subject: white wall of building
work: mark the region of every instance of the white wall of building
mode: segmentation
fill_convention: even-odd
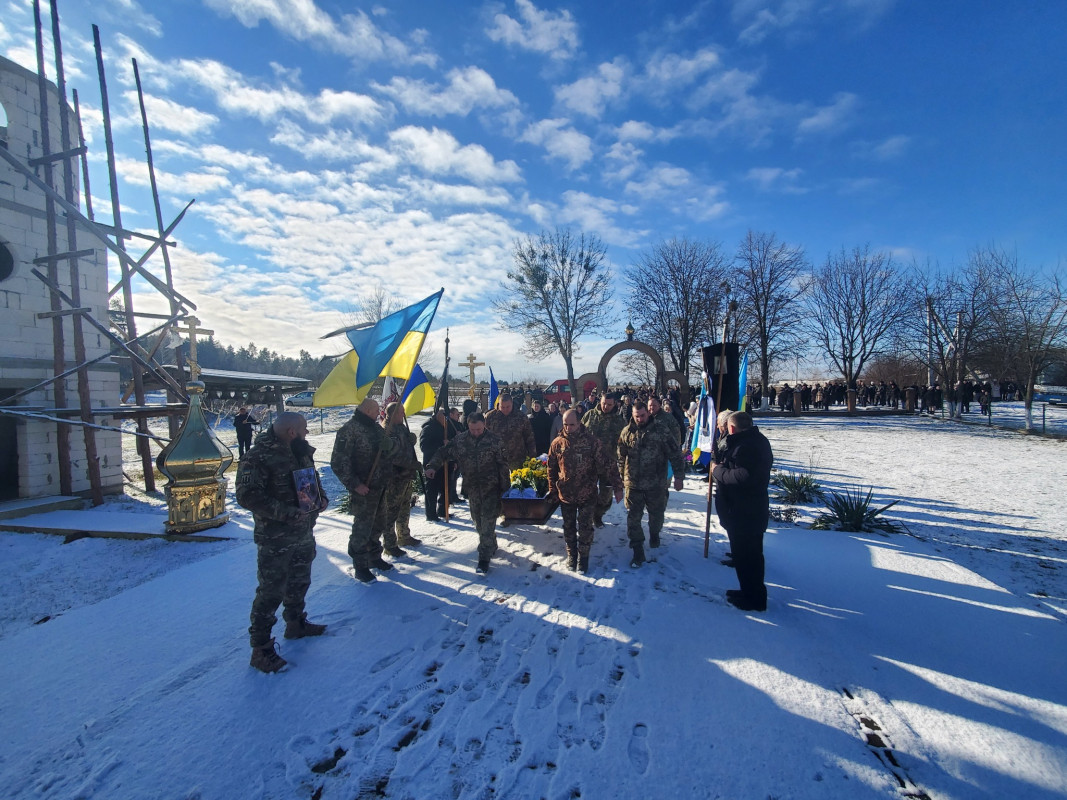
[[[54,375],[52,319],[37,319],[37,313],[51,310],[50,292],[31,272],[33,260],[48,253],[44,194],[6,162],[0,162],[0,244],[14,255],[14,273],[0,282],[0,389],[24,389]],[[24,162],[42,155],[38,82],[35,74],[0,57],[0,103],[7,118],[7,131],[0,130],[0,144]],[[59,494],[56,423],[20,420],[17,441],[20,498]],[[108,301],[107,250],[80,227],[73,247],[67,241],[65,219],[61,210],[56,219],[58,251],[95,249],[95,255],[79,260],[81,305],[93,308],[93,316],[106,324]],[[97,430],[95,435],[105,494],[122,491],[121,435],[117,433]],[[93,408],[116,406],[120,395],[118,367],[106,359],[91,368],[89,382]],[[74,492],[84,494],[89,490],[82,427],[70,426],[70,449]],[[61,151],[59,104],[56,88],[49,84],[50,151]],[[83,322],[86,357],[90,359],[107,353],[111,344],[100,332]],[[22,399],[19,405],[55,409],[55,399],[51,385]],[[70,317],[63,318],[66,368],[74,366],[73,325]],[[79,406],[76,375],[65,380],[67,408]],[[58,264],[59,284],[70,295],[70,265],[65,261]],[[61,186],[61,166],[57,161],[55,183]],[[68,106],[72,135],[77,135],[72,111]],[[104,425],[116,424],[104,416],[95,421]],[[36,268],[47,275],[47,264]],[[43,168],[37,168],[38,175],[43,178]]]

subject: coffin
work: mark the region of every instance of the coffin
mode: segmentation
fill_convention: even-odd
[[[548,520],[559,506],[558,500],[550,500],[546,497],[536,498],[513,498],[503,497],[502,502],[502,514],[510,523],[523,523],[542,524]]]

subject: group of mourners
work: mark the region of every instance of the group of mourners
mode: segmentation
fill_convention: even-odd
[[[412,480],[423,474],[426,519],[443,522],[452,503],[465,503],[478,536],[476,572],[486,574],[498,549],[496,533],[504,494],[511,486],[511,472],[530,458],[547,453],[548,497],[560,504],[568,570],[588,573],[594,534],[613,503],[625,501],[631,567],[646,563],[644,520],[647,511],[648,547],[659,548],[671,482],[677,492],[683,488],[686,463],[681,450],[691,418],[676,419],[669,401],[640,393],[630,399],[608,391],[583,406],[545,411],[536,400],[529,415],[506,393],[484,415],[471,400],[461,416],[457,409],[438,409],[416,435],[409,430],[402,404],[389,403],[379,423],[379,402],[367,398],[337,433],[330,462],[334,473],[349,493],[348,508],[353,518],[348,547],[356,580],[369,584],[394,566],[384,557],[401,558],[423,543],[411,535]],[[297,412],[282,412],[239,461],[236,502],[253,512],[259,581],[250,617],[251,666],[272,673],[286,666],[271,635],[281,605],[287,640],[321,635],[327,626],[309,621],[304,607],[316,549],[312,529],[328,502],[314,464],[314,448],[307,442],[307,420]],[[718,518],[730,538],[729,563],[736,569],[740,589],[727,591],[727,601],[746,611],[765,611],[763,537],[768,521],[768,486],[773,458],[768,441],[744,412],[724,412],[718,420],[720,436],[707,477],[715,482]]]

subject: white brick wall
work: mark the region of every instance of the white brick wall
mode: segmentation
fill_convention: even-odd
[[[6,207],[0,210],[0,239],[16,254],[15,275],[0,284],[0,357],[0,388],[24,388],[50,377],[53,352],[51,319],[37,320],[36,313],[51,310],[49,291],[31,272],[33,259],[48,252],[44,195],[5,162],[0,163],[0,200],[26,207],[26,213]],[[39,93],[35,76],[0,57],[0,99],[8,118],[8,150],[21,159],[42,155],[41,138],[33,133],[39,126]],[[21,497],[55,494],[59,489],[56,423],[28,420],[19,423],[18,437]],[[95,248],[95,257],[79,260],[81,305],[90,306],[98,321],[107,319],[107,250],[82,229],[78,231],[77,249]],[[122,490],[121,436],[117,432],[95,431],[105,494]],[[96,368],[90,370],[91,404],[96,407],[116,404],[120,389],[117,372]],[[89,492],[82,427],[69,427],[74,492]],[[59,102],[52,87],[49,120],[51,152],[61,150]],[[83,324],[88,359],[104,354],[111,345],[91,326]],[[69,367],[74,365],[73,323],[69,317],[63,320],[65,355]],[[21,400],[26,405],[53,405],[53,392],[50,386]],[[57,251],[69,250],[65,225],[60,217],[57,221]],[[66,380],[68,406],[78,405],[76,375]],[[70,295],[69,265],[65,261],[58,265],[61,286]],[[36,268],[47,275],[47,265]]]

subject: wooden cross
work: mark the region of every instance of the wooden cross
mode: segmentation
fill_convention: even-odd
[[[458,362],[458,366],[469,368],[469,395],[470,399],[474,399],[474,395],[475,377],[474,372],[476,367],[485,366],[485,362],[477,362],[472,352],[470,353],[466,362]]]
[[[197,360],[197,335],[213,335],[214,331],[203,329],[198,327],[200,323],[199,319],[190,315],[174,325],[180,333],[188,333],[190,340],[190,349],[189,356],[187,360],[191,382],[199,380],[200,370]],[[182,330],[181,326],[183,322],[188,326],[188,330]]]

